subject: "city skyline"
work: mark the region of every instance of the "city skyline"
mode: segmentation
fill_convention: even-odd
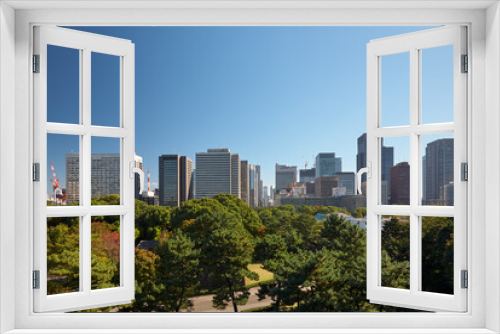
[[[302,169],[307,161],[309,166],[313,165],[315,156],[320,152],[334,152],[343,158],[343,170],[356,171],[356,138],[366,130],[366,44],[373,39],[427,29],[430,27],[69,27],[73,29],[133,40],[136,47],[136,153],[143,157],[144,169],[150,169],[154,189],[158,186],[159,177],[157,157],[163,154],[176,154],[191,157],[209,147],[230,147],[244,158],[261,166],[263,184],[274,185],[274,163],[294,165]],[[91,86],[97,91],[107,91],[114,82],[115,68],[111,59],[98,56]],[[93,123],[97,125],[117,124],[105,119],[105,108],[115,109],[115,98],[101,99],[104,95],[98,94],[98,100],[92,99]],[[64,155],[79,146],[69,146],[63,141],[52,147],[49,159],[62,175]],[[68,114],[65,100],[76,100],[76,96],[68,94],[56,101],[48,95],[49,114]],[[57,69],[71,60],[78,65],[78,59],[56,54],[50,59],[49,68]],[[426,93],[443,84],[441,77],[426,84]],[[439,104],[439,111],[427,115],[447,115],[451,105]],[[67,82],[59,78],[65,74],[56,70],[55,77],[48,82]],[[399,84],[388,84],[387,90],[400,94]],[[401,102],[396,102],[391,110],[401,109]],[[394,121],[405,121],[394,112]],[[430,72],[435,67],[427,66],[422,69]],[[166,65],[161,67],[155,66],[159,62]],[[391,106],[384,103],[384,111]]]

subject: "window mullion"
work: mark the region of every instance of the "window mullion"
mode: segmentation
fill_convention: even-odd
[[[410,215],[410,291],[414,293],[418,292],[420,286],[421,268],[420,244],[419,239],[420,232],[419,217],[413,213],[413,209],[418,205],[419,195],[418,185],[419,183],[419,170],[418,166],[419,154],[419,136],[414,132],[419,122],[420,81],[419,50],[413,47],[410,51],[410,126],[411,130],[410,135]]]

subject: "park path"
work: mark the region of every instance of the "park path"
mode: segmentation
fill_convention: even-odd
[[[212,301],[213,295],[205,295],[201,296],[190,298],[193,302],[194,306],[191,311],[192,312],[234,312],[233,307],[231,302],[225,310],[218,310],[212,307]],[[268,296],[265,300],[258,301],[258,298],[256,294],[258,291],[259,287],[255,287],[250,289],[249,288],[250,294],[249,300],[246,305],[238,306],[239,311],[251,309],[253,308],[267,306],[271,304],[271,300]]]

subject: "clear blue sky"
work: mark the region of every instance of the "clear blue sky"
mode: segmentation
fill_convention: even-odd
[[[127,39],[136,44],[136,153],[144,158],[144,170],[150,169],[153,183],[158,181],[158,155],[175,153],[188,156],[194,160],[196,152],[202,152],[209,148],[228,148],[250,162],[261,166],[264,185],[274,185],[274,163],[296,165],[303,169],[305,160],[311,168],[318,152],[334,152],[342,158],[344,171],[354,171],[356,167],[357,138],[366,131],[366,45],[371,40],[430,28],[428,27],[72,27],[79,30]],[[452,74],[450,60],[452,46],[423,51],[423,122],[453,121]],[[49,88],[48,97],[49,121],[78,122],[78,61],[78,52],[54,48],[49,53]],[[94,125],[118,125],[118,59],[112,56],[95,54],[92,58],[92,117]],[[408,56],[404,55],[385,56],[382,61],[383,81],[383,126],[404,125],[408,123],[409,87]],[[65,184],[65,154],[78,149],[78,139],[63,135],[48,135],[48,161],[54,163],[63,188]],[[115,142],[95,139],[92,144],[94,153],[117,152]],[[402,145],[395,157],[396,162],[408,157],[406,145]]]

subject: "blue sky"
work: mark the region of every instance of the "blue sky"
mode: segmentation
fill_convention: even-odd
[[[274,163],[296,165],[302,169],[306,160],[311,168],[318,152],[334,152],[342,158],[344,171],[354,171],[356,167],[357,138],[366,131],[366,45],[371,40],[421,30],[429,27],[71,27],[78,30],[127,39],[136,44],[136,153],[143,157],[145,170],[150,169],[153,183],[158,181],[158,155],[172,153],[186,155],[194,160],[196,152],[202,152],[209,148],[228,148],[250,162],[261,166],[264,185],[274,185]],[[449,46],[422,51],[422,106],[424,123],[453,121],[452,71],[449,61],[453,48]],[[48,121],[78,123],[78,51],[53,47],[49,51]],[[382,58],[382,126],[408,125],[409,89],[408,55],[402,54]],[[118,87],[119,63],[116,56],[92,54],[92,120],[94,125],[118,125]],[[65,185],[64,154],[78,151],[78,138],[62,135],[48,135],[48,162],[54,162],[61,185]],[[118,148],[112,140],[96,139],[92,141],[94,153],[116,153]],[[394,161],[402,160],[408,148],[402,143]]]

